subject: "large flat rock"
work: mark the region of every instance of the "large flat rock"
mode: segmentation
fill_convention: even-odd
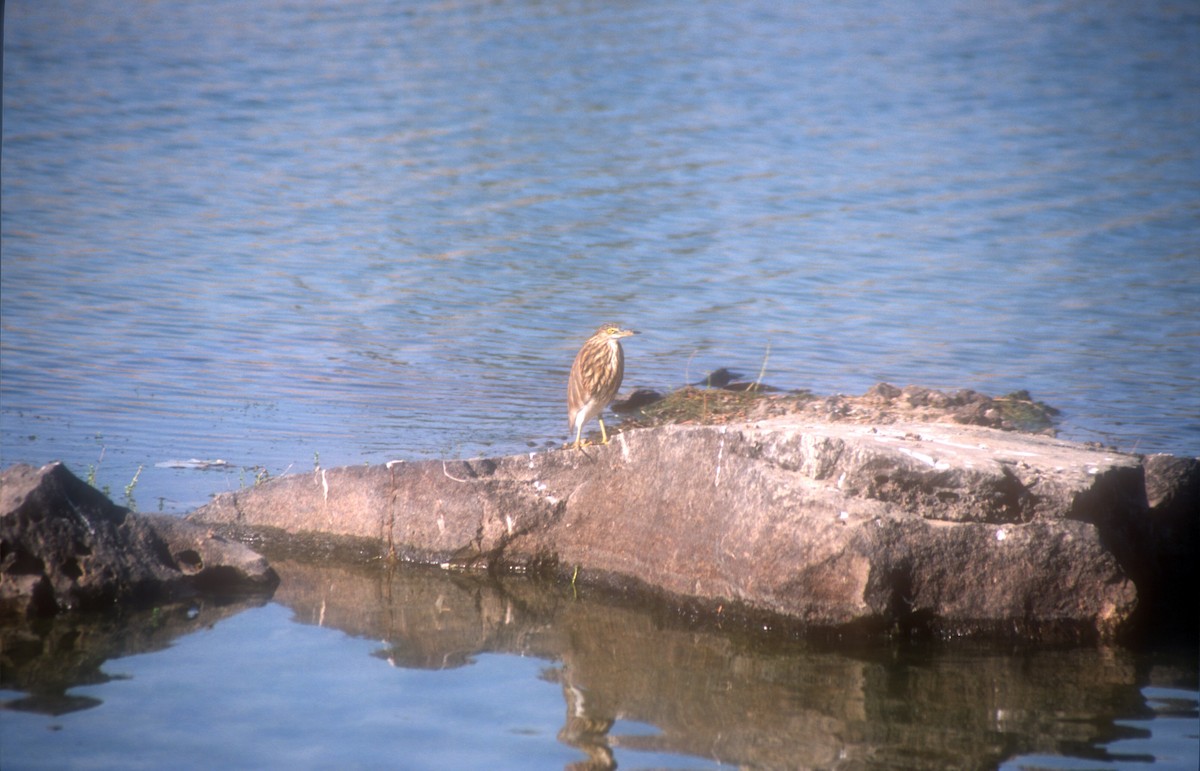
[[[808,627],[840,631],[910,631],[948,635],[997,635],[1031,639],[1105,639],[1167,624],[1193,629],[1196,623],[1197,463],[1194,459],[1147,460],[1046,437],[964,425],[895,422],[879,426],[788,417],[719,425],[668,425],[622,432],[609,445],[467,461],[427,461],[322,469],[220,496],[189,516],[192,521],[248,533],[272,533],[353,545],[367,554],[456,567],[552,571],[571,580],[650,588],[712,615],[761,611],[784,616]]]

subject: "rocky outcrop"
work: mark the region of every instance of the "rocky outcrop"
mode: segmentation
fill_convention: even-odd
[[[270,592],[279,580],[263,558],[242,544],[226,540],[203,528],[171,516],[137,514],[113,504],[108,498],[73,475],[63,464],[53,463],[38,469],[21,464],[0,473],[0,617],[52,615],[63,610],[103,610],[119,604],[169,601],[201,592],[216,593]]]
[[[575,582],[651,589],[700,614],[722,619],[767,613],[804,627],[844,633],[896,632],[1077,640],[1108,639],[1182,618],[1184,629],[1196,626],[1196,481],[1200,472],[1194,459],[1161,461],[974,425],[930,423],[831,421],[795,414],[717,425],[666,425],[622,432],[609,445],[467,461],[392,462],[384,466],[323,469],[217,497],[189,519],[259,537],[280,534],[372,555],[460,568],[551,572]],[[1173,479],[1165,481],[1158,469],[1171,468]]]

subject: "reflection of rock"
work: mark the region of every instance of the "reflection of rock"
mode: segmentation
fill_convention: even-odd
[[[282,581],[272,600],[290,608],[297,622],[338,629],[357,637],[383,641],[385,646],[376,654],[403,668],[444,669],[469,664],[478,653],[509,652],[558,659],[559,646],[554,625],[565,599],[555,587],[524,579],[496,580],[478,573],[458,573],[416,566],[393,568],[310,563],[305,560],[270,554]]]
[[[508,636],[539,628],[527,607],[518,611],[515,598],[480,576],[447,574],[443,571],[417,568],[385,569],[354,566],[316,566],[282,557],[272,561],[282,580],[273,600],[291,608],[299,622],[340,629],[352,635],[387,641],[387,647],[377,654],[402,668],[445,669],[471,664],[471,657],[478,652],[516,647]]]
[[[736,608],[782,615],[809,628],[854,632],[896,631],[951,636],[1000,636],[1039,640],[1097,640],[1175,620],[1184,631],[1197,629],[1197,485],[1200,463],[1188,458],[1163,463],[1062,441],[955,422],[965,418],[953,410],[946,423],[928,422],[943,400],[952,410],[986,403],[977,398],[881,387],[861,398],[843,420],[818,420],[805,413],[718,425],[667,425],[623,432],[607,446],[469,461],[430,461],[319,470],[221,496],[190,516],[200,523],[346,541],[401,560],[498,569],[548,570],[584,583],[646,586],[710,616]],[[904,400],[926,422],[904,423],[878,412]],[[1163,467],[1174,471],[1156,509],[1149,506],[1147,485],[1157,489]]]
[[[700,756],[737,766],[776,768],[825,768],[834,766],[839,757],[853,743],[865,717],[862,663],[853,659],[796,648],[764,648],[739,643],[722,635],[675,628],[650,614],[584,602],[564,607],[561,623],[568,641],[562,655],[564,675],[571,688],[582,694],[583,714],[575,717],[575,723],[617,719],[654,725],[657,733],[616,733],[607,738],[612,747]]]
[[[254,591],[269,593],[277,579],[264,560],[245,546],[216,536],[209,531],[176,518],[160,515],[139,515],[114,505],[108,498],[73,475],[62,464],[54,463],[38,469],[19,464],[2,472],[0,491],[0,572],[0,617],[50,615],[62,610],[110,609],[117,603],[163,601],[191,595],[199,591],[219,593]]]
[[[837,646],[722,631],[699,627],[667,606],[645,607],[612,596],[546,583],[417,569],[391,570],[317,566],[275,559],[283,580],[276,599],[292,607],[298,620],[339,628],[356,636],[384,641],[384,654],[398,665],[426,668],[469,663],[476,655],[493,652],[538,657],[561,663],[545,677],[562,685],[565,718],[558,738],[586,755],[573,769],[610,769],[632,750],[680,753],[749,768],[914,767],[988,768],[1016,754],[1065,752],[1110,741],[1126,734],[1113,717],[1126,718],[1142,709],[1144,677],[1128,654],[1109,649],[1031,650],[1014,656],[1011,649],[964,644],[864,648],[859,656]],[[1195,682],[1195,667],[1178,675],[1180,683]]]
[[[262,601],[250,600],[238,603],[221,605],[201,601],[119,613],[78,613],[64,614],[52,619],[8,619],[0,628],[0,688],[27,692],[26,696],[1,703],[3,708],[55,715],[86,709],[101,704],[100,700],[86,696],[68,694],[70,688],[104,683],[112,679],[100,669],[110,659],[165,649],[177,638],[212,625]]]

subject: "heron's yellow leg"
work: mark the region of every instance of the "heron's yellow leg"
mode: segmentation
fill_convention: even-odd
[[[601,429],[602,435],[602,444],[608,444],[609,441],[607,435],[605,427],[602,419],[598,418],[598,421]]]

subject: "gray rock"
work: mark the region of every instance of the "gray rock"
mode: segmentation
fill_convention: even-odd
[[[369,554],[464,568],[552,572],[579,582],[649,588],[706,615],[771,612],[813,629],[918,632],[946,636],[997,635],[1027,639],[1108,640],[1173,613],[1194,629],[1197,609],[1173,599],[1188,596],[1163,589],[1195,567],[1163,570],[1157,563],[1166,555],[1196,565],[1196,511],[1176,502],[1199,477],[1195,461],[1174,459],[1144,466],[1141,458],[1053,439],[969,425],[894,422],[879,426],[790,416],[717,426],[671,425],[622,432],[608,445],[468,461],[393,462],[385,466],[320,469],[218,497],[189,519],[258,535],[280,533],[353,545]],[[1178,474],[1155,499],[1174,507],[1163,525],[1153,525],[1145,475],[1163,464]],[[1152,619],[1135,615],[1142,595],[1155,598]]]
[[[0,472],[0,617],[52,615],[63,610],[101,610],[120,604],[173,600],[203,591],[227,593],[271,591],[279,580],[264,559],[243,545],[225,540],[198,526],[168,516],[136,514],[113,504],[108,498],[73,475],[64,465],[56,462],[37,469],[27,465],[16,465]]]

